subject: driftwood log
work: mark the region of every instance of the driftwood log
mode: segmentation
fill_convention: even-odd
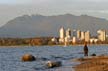
[[[62,64],[62,62],[60,61],[47,61],[46,65],[48,68],[52,68],[61,66]]]

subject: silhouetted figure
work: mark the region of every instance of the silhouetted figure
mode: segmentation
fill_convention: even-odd
[[[88,56],[88,48],[86,43],[84,46],[84,56]]]

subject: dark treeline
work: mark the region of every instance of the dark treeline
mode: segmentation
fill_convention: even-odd
[[[53,45],[55,43],[51,42],[51,37],[39,37],[37,38],[0,38],[0,46],[19,46],[17,45],[21,46],[19,45],[24,46],[29,46],[42,45]]]
[[[52,37],[37,37],[35,38],[0,38],[0,46],[34,46],[39,45],[37,46],[46,45],[64,45],[64,43],[60,43],[57,41],[60,39],[56,38],[57,40],[56,42],[52,42],[51,38],[52,40]],[[96,43],[95,42],[93,43],[88,42],[88,44],[104,44],[108,44],[108,38],[106,38],[106,41],[102,42],[103,41],[99,41]],[[70,45],[77,45],[84,44],[84,41],[77,41],[77,42],[73,44],[72,42],[68,43]]]

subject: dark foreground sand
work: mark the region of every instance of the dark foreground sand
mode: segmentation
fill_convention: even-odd
[[[82,63],[78,65],[77,65],[74,67],[75,71],[108,71],[108,56],[97,56],[93,57],[89,57],[76,59],[75,61],[78,61]]]

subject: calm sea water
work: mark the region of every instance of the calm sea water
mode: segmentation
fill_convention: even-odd
[[[83,46],[70,46],[66,47],[60,46],[41,46],[31,47],[27,46],[29,47],[15,47],[17,48],[9,47],[0,47],[0,71],[74,71],[72,67],[73,65],[74,67],[77,63],[72,61],[72,59],[77,58],[83,57]],[[103,55],[101,54],[108,55],[108,45],[100,45],[98,46],[88,46],[89,48],[89,55],[94,54],[92,53],[96,53],[98,55]],[[46,68],[45,65],[46,62],[50,60],[55,60],[62,61],[62,66],[60,67],[49,69]],[[36,59],[38,60],[31,62],[23,62],[22,63],[21,58],[24,54],[28,53],[33,55],[38,58]]]

